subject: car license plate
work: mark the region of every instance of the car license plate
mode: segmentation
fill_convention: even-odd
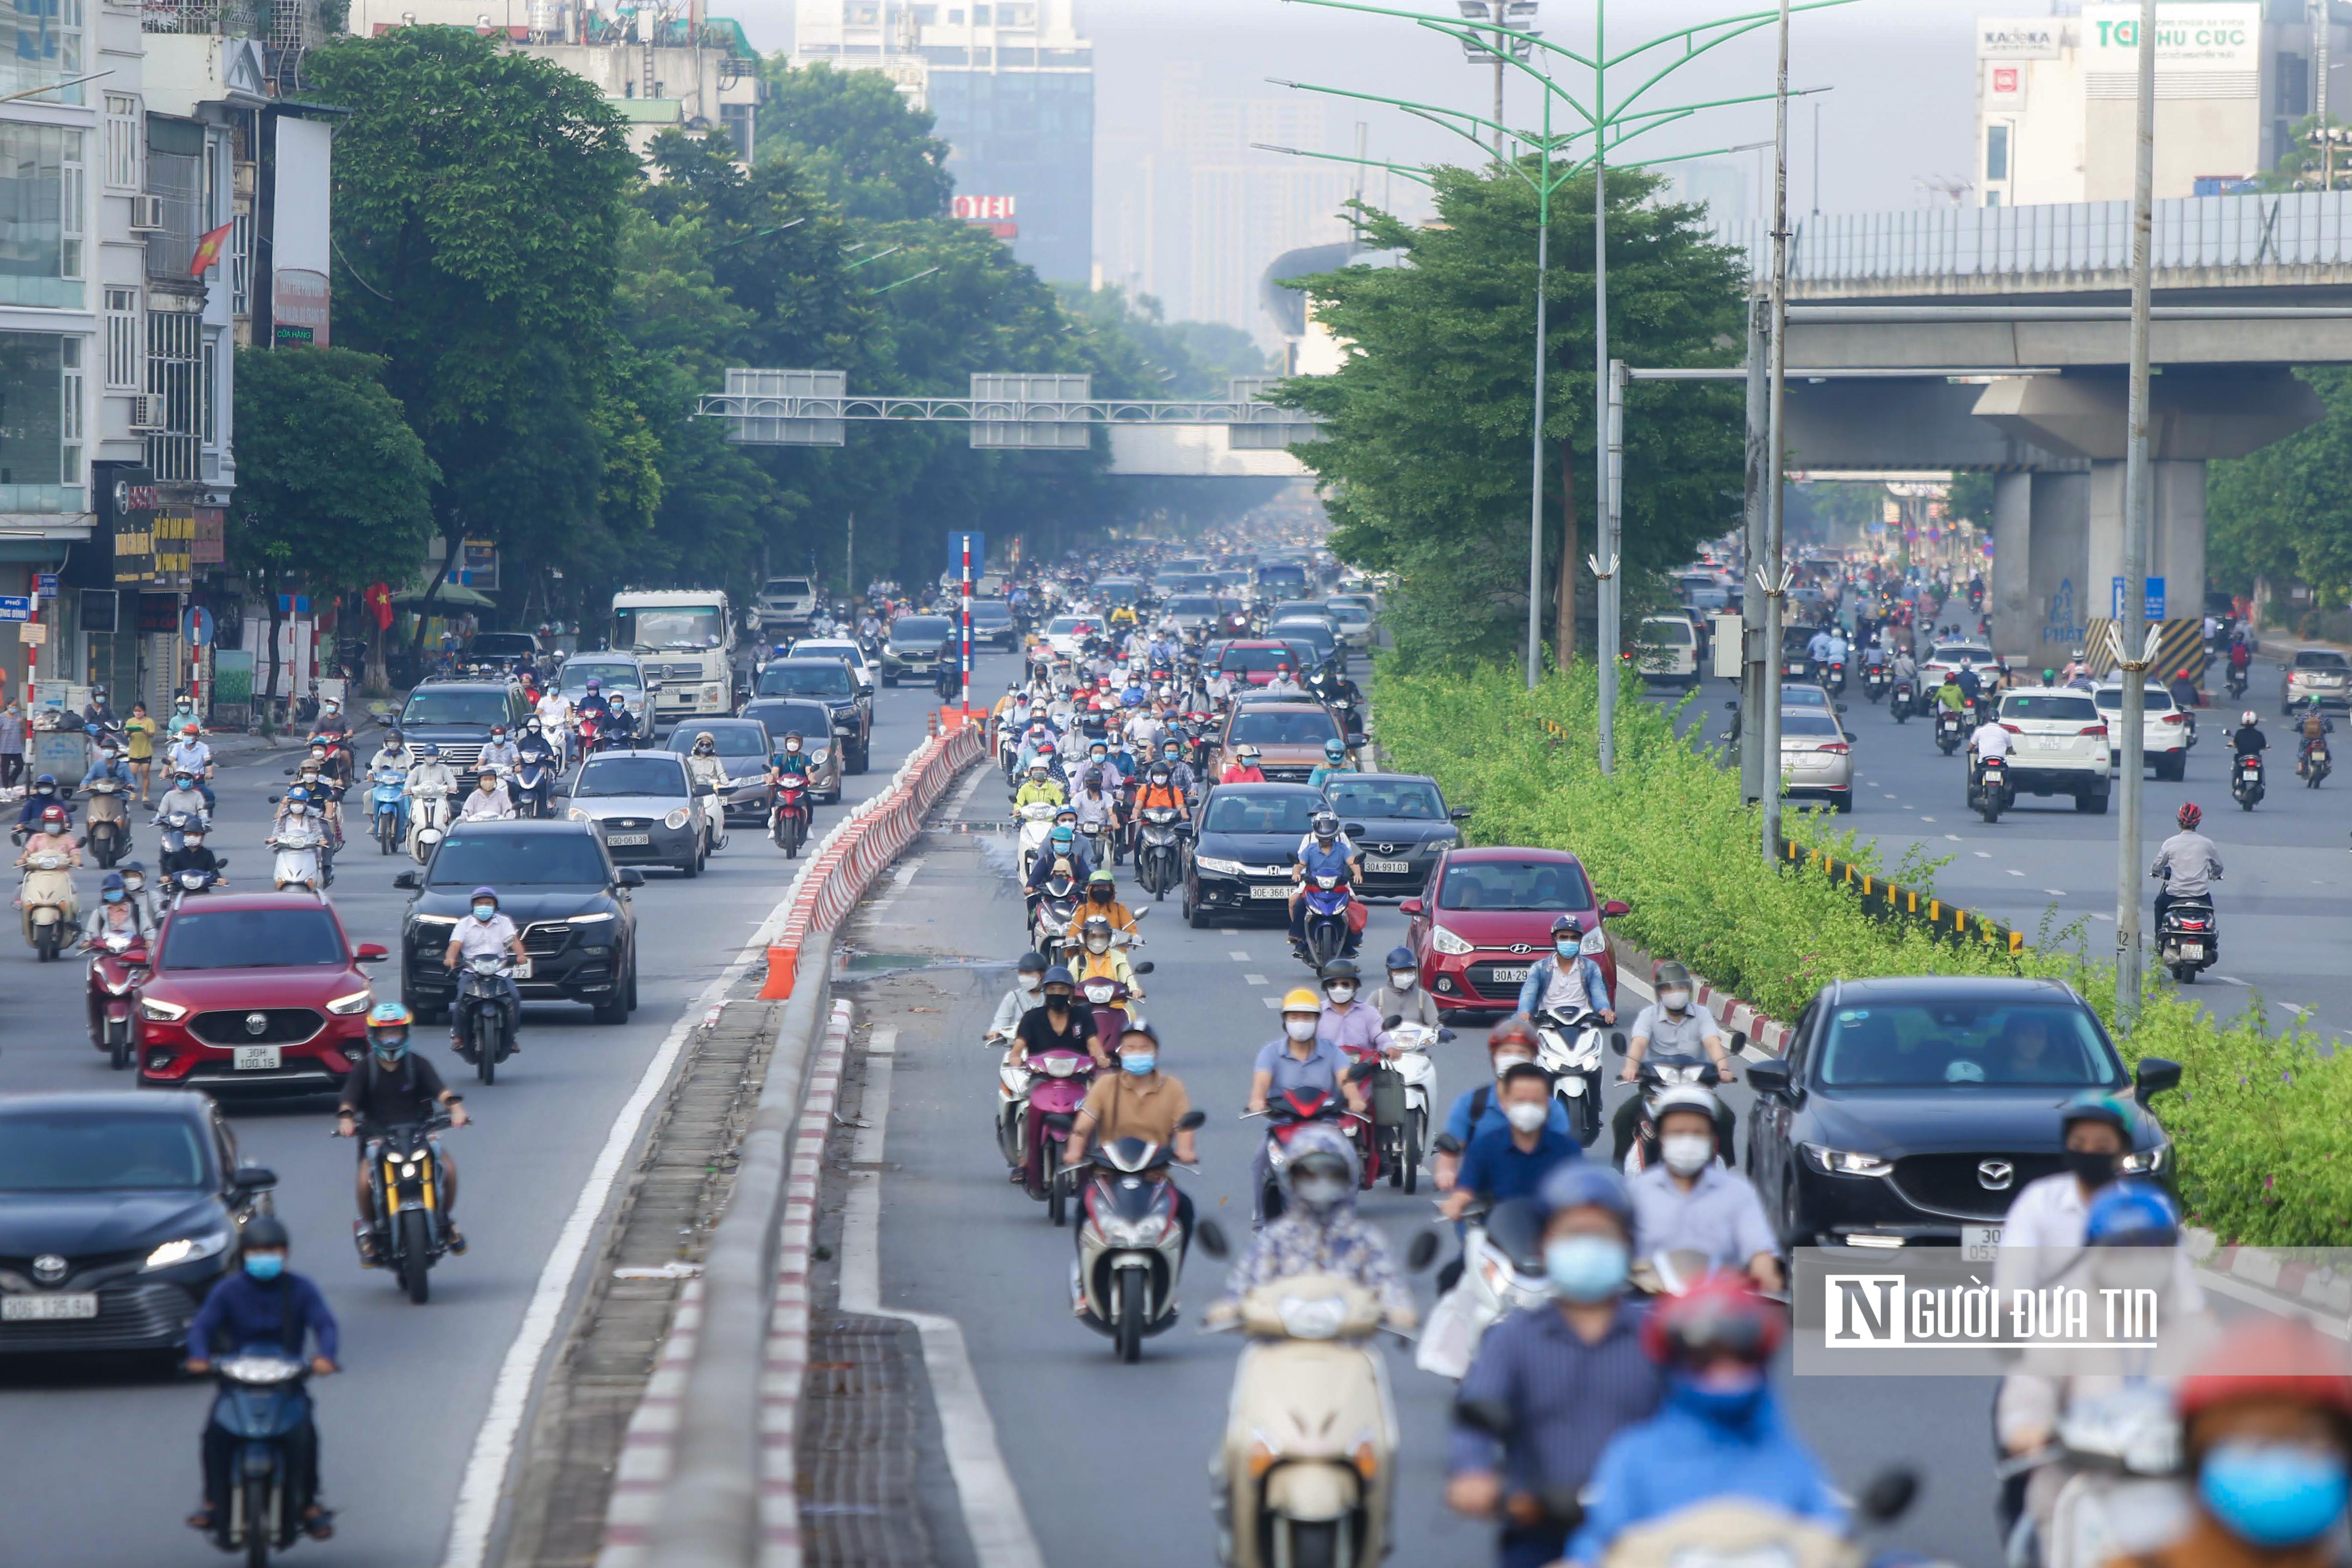
[[[257,1070],[278,1070],[281,1066],[281,1048],[277,1045],[236,1046],[233,1052],[233,1068],[237,1071]]]
[[[1972,1225],[1962,1226],[1963,1262],[1993,1262],[2002,1237],[2002,1226]]]
[[[607,842],[609,846],[647,846],[650,842],[650,835],[646,833],[633,834],[607,834]]]
[[[1523,983],[1530,972],[1531,965],[1496,966],[1492,972],[1492,981],[1498,983]]]
[[[1286,899],[1292,890],[1288,886],[1270,886],[1260,885],[1252,887],[1250,895],[1253,900],[1269,900]]]
[[[2030,749],[2040,752],[2053,752],[2061,750],[2064,743],[2060,737],[2027,737]]]
[[[0,1321],[25,1321],[96,1319],[100,1310],[96,1293],[69,1293],[48,1295],[12,1295],[0,1298]]]
[[[1410,870],[1410,861],[1402,859],[1366,858],[1365,865],[1368,872],[1377,874],[1407,874]]]

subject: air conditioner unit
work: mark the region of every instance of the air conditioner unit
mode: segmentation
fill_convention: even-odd
[[[163,200],[160,196],[149,195],[136,195],[131,197],[131,216],[130,227],[132,232],[161,232],[166,227],[163,211]]]
[[[129,400],[131,411],[130,426],[133,432],[149,432],[161,431],[165,427],[164,398],[152,395],[133,395]]]

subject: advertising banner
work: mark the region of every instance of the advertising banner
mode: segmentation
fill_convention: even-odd
[[[2258,73],[2262,36],[2261,5],[2254,0],[2210,0],[2207,3],[2169,3],[2159,10],[2157,35],[2157,69],[2161,73]],[[2091,73],[2136,73],[2139,6],[2135,4],[2085,4],[2081,16],[2083,65]]]

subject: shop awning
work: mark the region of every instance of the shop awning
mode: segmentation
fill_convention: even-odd
[[[495,608],[495,601],[480,592],[462,584],[444,584],[433,596],[434,608],[445,605],[470,608]],[[422,604],[426,596],[423,589],[412,589],[391,594],[390,602],[395,605],[413,606]]]

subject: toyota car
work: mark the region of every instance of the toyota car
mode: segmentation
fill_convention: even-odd
[[[1553,954],[1552,922],[1563,913],[1574,916],[1580,931],[1589,931],[1630,910],[1622,901],[1597,900],[1578,858],[1562,850],[1510,847],[1454,848],[1439,854],[1419,894],[1400,905],[1409,921],[1408,944],[1417,956],[1423,985],[1444,1011],[1510,1012],[1531,966]],[[1614,952],[1605,951],[1598,958],[1612,994],[1616,984]]]

